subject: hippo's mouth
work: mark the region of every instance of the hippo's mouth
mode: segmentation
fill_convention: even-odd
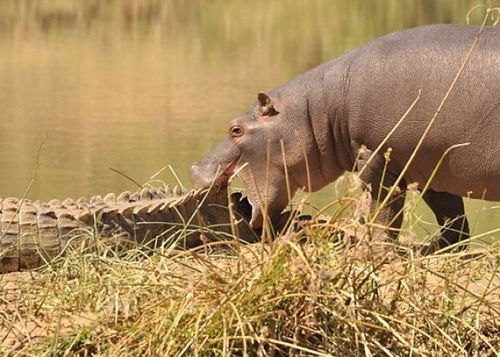
[[[221,174],[215,183],[215,186],[221,189],[225,188],[228,186],[229,180],[231,177],[235,172],[237,168],[237,161],[235,161],[227,167],[225,171]]]

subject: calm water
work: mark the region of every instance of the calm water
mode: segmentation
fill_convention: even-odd
[[[0,195],[22,196],[32,178],[40,145],[44,140],[34,182],[28,196],[44,199],[73,197],[135,188],[130,181],[111,171],[110,167],[121,170],[140,182],[144,182],[167,165],[172,165],[182,181],[187,183],[187,170],[191,163],[205,154],[225,135],[228,121],[254,103],[256,92],[273,88],[300,73],[384,33],[427,23],[465,23],[467,11],[479,1],[453,0],[283,0],[279,1],[213,0],[129,0],[115,1],[93,0],[0,0]],[[468,206],[476,233],[499,227],[500,209],[478,202]],[[157,177],[162,180],[175,182],[168,168]],[[481,16],[478,11],[472,22],[478,23]]]

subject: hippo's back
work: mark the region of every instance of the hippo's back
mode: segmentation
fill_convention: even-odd
[[[472,46],[479,31],[479,27],[454,25],[434,25],[415,28],[390,34],[373,41],[350,54],[352,61],[350,68],[346,105],[348,125],[351,138],[356,144],[364,144],[373,150],[383,140],[421,92],[420,97],[416,105],[402,124],[389,139],[386,146],[393,149],[393,168],[400,169],[404,166],[455,79]],[[422,186],[426,183],[439,160],[450,147],[457,144],[470,143],[465,147],[452,149],[446,156],[431,186],[435,190],[448,192],[464,196],[473,191],[472,196],[479,197],[485,195],[487,199],[500,201],[500,28],[485,27],[466,64],[424,141],[421,149],[406,176],[407,182],[418,182]]]

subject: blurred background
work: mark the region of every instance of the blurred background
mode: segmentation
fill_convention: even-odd
[[[226,134],[228,121],[255,103],[256,92],[270,90],[298,74],[382,34],[418,25],[436,23],[466,23],[467,12],[475,5],[492,3],[488,1],[447,0],[139,0],[0,0],[0,196],[22,196],[32,177],[41,143],[45,140],[40,153],[35,180],[27,196],[42,199],[73,197],[135,189],[131,182],[108,168],[113,167],[142,183],[167,165],[171,165],[188,186],[187,171],[192,162],[204,156]],[[477,201],[469,204],[476,233],[498,227],[499,209],[490,209],[496,205]],[[170,182],[176,182],[169,170],[164,170],[157,178]],[[480,23],[485,12],[477,9],[470,22]],[[333,195],[320,195],[329,201]]]

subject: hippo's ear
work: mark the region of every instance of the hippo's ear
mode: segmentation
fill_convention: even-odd
[[[275,109],[272,101],[268,94],[261,92],[258,95],[257,99],[258,103],[258,111],[261,116],[272,116],[278,114],[279,112]]]

